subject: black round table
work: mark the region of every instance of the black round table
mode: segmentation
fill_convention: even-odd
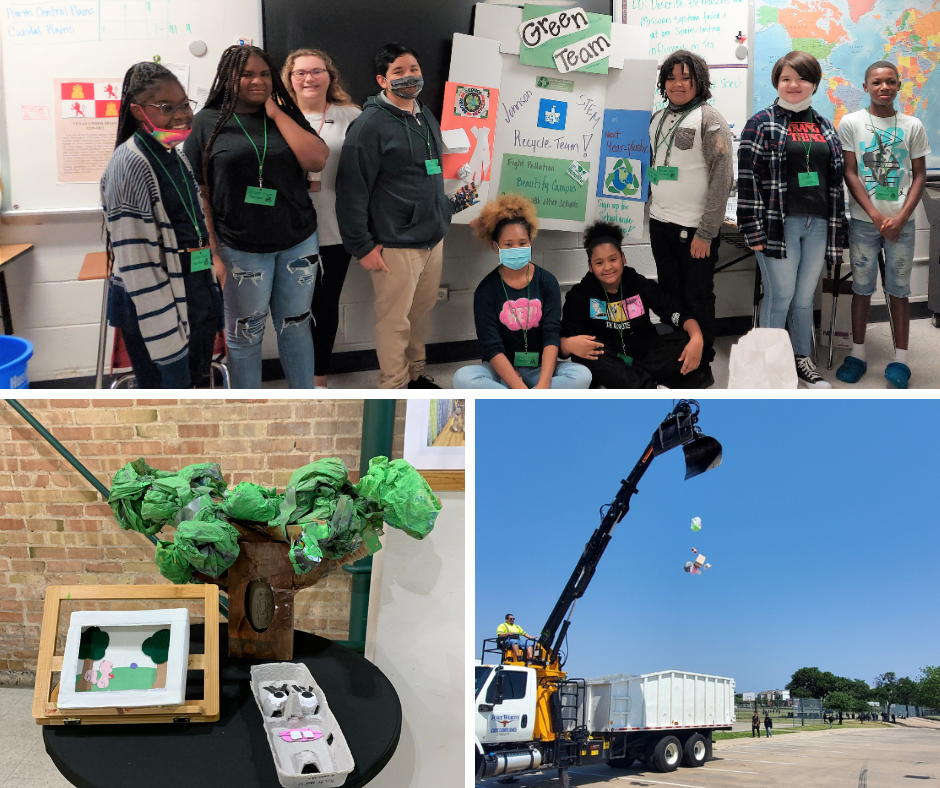
[[[69,726],[43,726],[45,749],[63,776],[80,788],[280,788],[261,713],[250,690],[250,667],[261,662],[227,657],[227,624],[220,625],[220,719],[214,723],[183,723]],[[356,788],[369,782],[384,768],[396,750],[401,732],[402,714],[398,694],[381,671],[361,656],[329,640],[296,630],[293,661],[305,663],[322,689],[350,747],[356,765],[345,781],[344,788]],[[204,635],[202,624],[191,627],[191,653],[200,653]],[[202,684],[189,681],[186,696],[201,698]],[[201,671],[188,673],[190,678],[203,676]]]

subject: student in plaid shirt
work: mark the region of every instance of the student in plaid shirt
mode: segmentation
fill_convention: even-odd
[[[805,52],[791,52],[776,62],[771,77],[779,96],[773,105],[751,117],[743,132],[739,152],[738,201],[738,225],[758,259],[765,289],[759,322],[762,327],[784,328],[788,323],[798,376],[803,385],[812,388],[831,388],[831,384],[818,375],[810,358],[814,295],[824,264],[833,264],[842,256],[845,230],[844,161],[840,140],[831,123],[811,108],[812,97],[822,80],[822,70],[816,58]]]

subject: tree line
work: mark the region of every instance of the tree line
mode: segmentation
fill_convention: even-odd
[[[786,688],[790,693],[791,698],[814,698],[823,700],[824,707],[843,712],[871,712],[869,701],[880,703],[885,711],[891,704],[910,705],[940,708],[940,666],[925,666],[917,678],[897,677],[896,672],[888,672],[877,675],[872,686],[862,679],[849,679],[815,667],[803,667],[794,672]]]

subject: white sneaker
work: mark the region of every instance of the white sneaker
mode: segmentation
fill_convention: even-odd
[[[828,389],[832,388],[831,384],[820,376],[810,358],[806,356],[796,356],[795,358],[797,375],[800,383],[809,388],[824,389]]]

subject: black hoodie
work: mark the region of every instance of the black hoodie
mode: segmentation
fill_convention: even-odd
[[[440,172],[429,175],[425,163],[429,158],[440,163],[443,147],[438,122],[425,110],[415,116],[382,99],[380,95],[367,99],[362,113],[350,126],[342,149],[336,183],[336,212],[340,232],[345,250],[360,259],[378,244],[392,248],[433,248],[444,236],[451,222],[452,206],[444,191],[443,176]]]
[[[622,278],[623,301],[619,294],[607,294],[598,278],[590,270],[566,295],[563,310],[561,336],[566,337],[585,335],[595,336],[596,340],[604,344],[605,354],[615,355],[622,353],[621,330],[627,355],[634,358],[644,358],[657,336],[657,331],[650,318],[650,309],[665,323],[679,329],[692,315],[684,311],[679,303],[656,282],[645,278],[630,267],[624,266]]]

